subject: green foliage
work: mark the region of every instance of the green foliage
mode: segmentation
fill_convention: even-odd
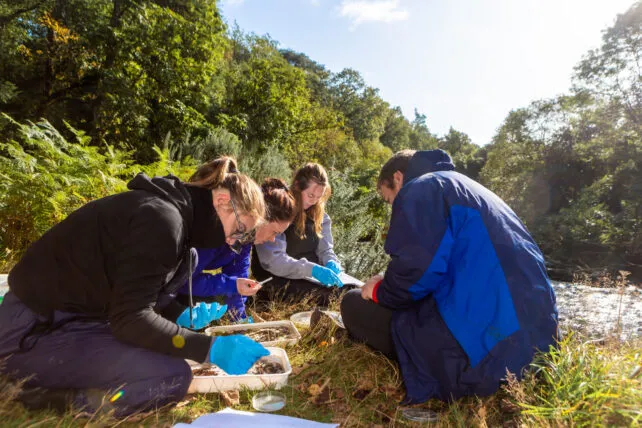
[[[257,149],[246,149],[242,150],[239,156],[239,167],[242,172],[247,174],[260,183],[267,177],[276,177],[281,178],[288,182],[292,174],[292,171],[285,156],[275,147],[268,147],[264,152]]]
[[[642,108],[642,89],[638,64],[642,51],[642,3],[636,3],[630,10],[618,17],[614,26],[605,31],[602,46],[588,54],[577,67],[573,92],[555,99],[536,101],[528,107],[511,112],[487,149],[487,161],[481,172],[481,180],[508,202],[530,227],[557,277],[569,279],[577,268],[587,269],[634,270],[634,276],[641,277],[642,249],[642,231],[639,220],[642,216],[642,132],[640,112]]]
[[[332,195],[328,204],[328,213],[332,220],[333,235],[335,242],[335,250],[347,272],[356,277],[365,279],[385,269],[389,259],[383,250],[385,223],[385,217],[379,215],[383,210],[387,215],[388,211],[380,206],[384,204],[375,192],[360,188],[355,189],[355,181],[348,172],[342,173],[330,171],[330,180],[332,187]]]
[[[73,210],[90,201],[123,190],[126,183],[119,178],[129,172],[128,154],[109,147],[103,153],[88,145],[89,139],[85,134],[68,127],[75,137],[75,143],[67,142],[63,136],[47,122],[20,124],[3,114],[2,132],[15,134],[14,139],[0,140],[0,225],[0,248],[4,254],[3,271],[20,257],[28,245],[53,225],[61,220]]]
[[[438,148],[444,150],[450,154],[455,164],[457,171],[473,179],[478,180],[481,169],[486,162],[485,151],[473,143],[467,134],[456,130],[451,127],[448,134],[439,139]]]
[[[357,141],[372,140],[378,139],[383,133],[387,114],[387,105],[378,94],[378,89],[367,86],[361,75],[355,70],[347,68],[330,78],[330,85],[329,89],[332,106],[345,117],[347,126],[352,129],[353,135]]]
[[[639,377],[631,377],[632,372],[639,359],[639,348],[634,344],[609,343],[605,347],[590,342],[582,343],[577,337],[568,337],[562,341],[557,349],[553,348],[548,354],[539,355],[538,359],[532,364],[532,369],[521,384],[512,381],[509,389],[512,394],[513,401],[521,410],[521,422],[528,426],[640,426],[642,422],[640,407],[642,400],[642,382]]]
[[[230,132],[223,128],[214,128],[209,131],[206,136],[202,137],[197,136],[193,137],[189,134],[185,135],[181,140],[177,141],[171,140],[171,134],[166,137],[169,141],[167,143],[170,148],[172,158],[177,159],[183,159],[188,156],[200,163],[204,163],[212,159],[225,155],[229,155],[234,157],[238,157],[242,149],[242,145],[238,137]]]
[[[192,1],[73,0],[64,2],[20,2],[25,11],[18,14],[0,29],[0,75],[19,89],[18,95],[4,99],[4,111],[19,120],[44,117],[58,127],[64,119],[93,137],[96,145],[108,140],[113,144],[134,146],[137,158],[149,161],[153,158],[153,148],[169,131],[176,135],[209,127],[203,116],[216,96],[210,94],[225,50],[224,27],[214,2],[203,0]]]
[[[265,142],[282,146],[288,143],[293,134],[310,127],[310,100],[304,74],[301,70],[291,66],[279,52],[274,41],[253,35],[245,35],[237,33],[233,41],[233,50],[243,52],[242,58],[232,58],[226,78],[226,99],[217,114],[217,120],[231,131],[240,137],[244,144],[252,146]]]

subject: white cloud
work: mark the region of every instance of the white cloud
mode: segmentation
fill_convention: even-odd
[[[310,4],[313,6],[319,6],[320,4],[320,0],[310,0]]]
[[[366,22],[385,22],[402,21],[408,19],[409,15],[408,11],[399,7],[400,0],[376,0],[372,1],[362,0],[343,0],[339,8],[339,12],[341,16],[346,17],[352,20],[352,27],[353,29],[360,24]]]

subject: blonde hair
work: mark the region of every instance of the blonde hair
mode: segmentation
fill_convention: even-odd
[[[266,212],[263,194],[260,187],[250,178],[238,172],[236,159],[228,156],[222,156],[207,163],[200,166],[188,181],[195,186],[212,190],[219,188],[225,189],[230,192],[230,197],[240,212],[260,221],[264,219]]]
[[[321,237],[322,223],[325,212],[325,204],[331,194],[331,189],[326,171],[320,164],[314,163],[307,163],[296,171],[291,191],[295,198],[297,203],[297,212],[294,221],[296,231],[301,239],[306,238],[305,229],[305,225],[307,218],[313,219],[315,232],[318,237]],[[325,186],[324,193],[318,202],[306,211],[303,207],[302,192],[308,188],[313,182],[321,186]]]

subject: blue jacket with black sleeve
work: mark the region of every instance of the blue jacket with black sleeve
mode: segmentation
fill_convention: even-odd
[[[557,313],[555,297],[546,273],[543,256],[524,225],[513,211],[496,195],[477,182],[455,171],[449,155],[440,149],[415,153],[404,175],[404,183],[393,203],[391,222],[384,250],[392,257],[383,280],[374,290],[373,299],[378,303],[393,310],[391,326],[393,340],[406,387],[408,402],[423,402],[430,398],[451,399],[466,395],[487,395],[496,391],[508,370],[519,377],[538,349],[546,351],[554,343],[557,332]]]
[[[228,307],[227,313],[235,321],[246,318],[245,305],[246,298],[238,293],[236,282],[237,278],[247,278],[249,273],[251,245],[245,245],[242,249],[240,254],[236,254],[226,245],[215,248],[197,248],[198,260],[192,279],[192,290],[195,304],[199,301],[211,301],[214,296],[223,296]],[[186,283],[177,293],[183,295],[189,295],[188,285]],[[215,271],[220,269],[220,272],[212,273],[206,271]]]

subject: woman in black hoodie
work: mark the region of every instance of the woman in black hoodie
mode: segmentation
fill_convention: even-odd
[[[211,248],[227,244],[234,248],[251,241],[252,231],[266,214],[261,190],[251,179],[237,172],[236,162],[230,158],[221,158],[199,167],[189,186],[173,176],[151,178],[139,173],[128,185],[129,191],[93,201],[78,209],[32,244],[9,275],[9,291],[0,307],[0,357],[7,357],[2,371],[14,379],[28,378],[22,400],[28,407],[65,407],[68,402],[94,412],[107,393],[106,408],[113,408],[119,416],[180,400],[188,390],[192,375],[185,359],[214,363],[230,373],[245,373],[256,360],[267,353],[263,347],[243,336],[213,338],[182,327],[202,327],[223,313],[225,309],[215,306],[186,308],[175,301],[175,291],[186,281],[195,262],[192,247]]]

